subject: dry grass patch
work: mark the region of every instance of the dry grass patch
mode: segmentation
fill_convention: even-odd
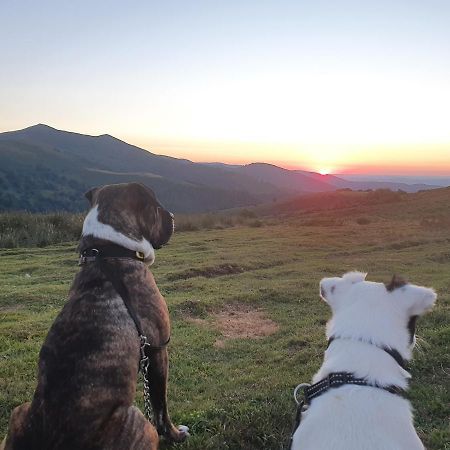
[[[18,312],[16,311],[22,310],[24,309],[24,305],[20,304],[18,304],[14,305],[0,306],[0,314],[13,313]]]
[[[208,320],[191,314],[185,314],[185,320],[199,326],[211,326],[220,331],[221,337],[217,339],[214,345],[219,348],[224,347],[226,341],[232,339],[260,339],[271,335],[275,333],[279,330],[279,325],[268,317],[264,311],[247,304],[237,303],[225,305],[220,311],[213,312]]]
[[[214,277],[243,273],[245,270],[244,268],[236,264],[219,264],[221,265],[212,266],[201,268],[191,268],[181,272],[169,273],[166,278],[170,281],[174,281],[182,279],[187,279],[197,277],[213,278]]]
[[[215,342],[215,346],[222,347],[225,345],[225,341],[231,339],[257,339],[269,336],[277,332],[279,328],[278,324],[266,316],[265,312],[259,309],[254,308],[249,305],[241,304],[235,304],[231,305],[226,305],[224,309],[214,314],[213,318],[216,326],[223,336]]]

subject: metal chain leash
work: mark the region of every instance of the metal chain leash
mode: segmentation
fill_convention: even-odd
[[[152,421],[153,415],[153,410],[151,402],[150,393],[149,367],[150,363],[146,350],[159,350],[165,348],[170,340],[170,336],[163,344],[156,346],[150,344],[143,332],[142,326],[138,316],[131,303],[128,290],[123,281],[114,270],[114,268],[105,263],[105,258],[115,258],[124,257],[142,260],[142,258],[138,252],[130,256],[130,250],[126,249],[126,255],[123,257],[123,247],[120,255],[108,253],[104,246],[101,254],[99,249],[87,249],[81,253],[80,264],[95,261],[105,276],[111,283],[123,301],[126,308],[136,327],[140,342],[140,353],[139,368],[142,373],[143,381],[144,414],[149,421]],[[117,248],[111,253],[117,253]],[[102,255],[106,251],[106,256]]]
[[[142,373],[143,379],[143,388],[144,408],[144,412],[147,419],[151,421],[152,417],[152,407],[150,397],[150,391],[148,375],[149,359],[145,351],[145,347],[150,345],[147,341],[147,337],[141,334],[140,339],[140,352],[141,356],[140,363],[140,368]]]

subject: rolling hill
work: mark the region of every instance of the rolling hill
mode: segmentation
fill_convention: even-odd
[[[449,253],[450,233],[450,188],[409,194],[385,191],[362,192],[348,191],[313,193],[270,205],[264,216],[253,210],[259,222],[248,220],[227,229],[204,221],[199,228],[177,229],[169,244],[159,251],[152,271],[167,302],[171,318],[170,376],[169,391],[175,423],[190,426],[193,434],[180,450],[244,449],[249,450],[287,450],[296,406],[291,394],[298,383],[308,381],[321,364],[326,346],[325,325],[330,316],[329,307],[319,298],[318,285],[321,277],[336,276],[355,269],[369,272],[368,279],[379,282],[389,281],[393,273],[401,274],[414,283],[435,288],[439,299],[432,311],[417,321],[417,348],[408,370],[412,375],[408,396],[415,410],[414,421],[427,450],[444,450],[450,440],[448,421],[450,386],[448,379],[450,331]],[[5,388],[0,390],[0,437],[6,433],[11,410],[30,399],[36,385],[36,363],[42,343],[53,319],[66,302],[67,292],[77,270],[76,241],[81,229],[81,217],[57,214],[48,216],[0,214],[0,235],[3,223],[15,223],[7,232],[25,236],[32,232],[31,239],[24,239],[18,248],[0,248],[0,337],[4,350],[0,359],[0,377]],[[46,247],[38,236],[48,234],[51,229],[59,244]],[[140,391],[135,404],[144,407]],[[79,224],[78,230],[71,229],[73,221]],[[232,212],[222,214],[230,220]]]
[[[57,210],[80,211],[87,206],[82,194],[92,186],[110,183],[133,181],[142,182],[154,189],[163,204],[175,212],[200,212],[255,205],[288,198],[302,193],[325,192],[343,188],[358,189],[376,189],[381,187],[395,190],[400,189],[410,192],[431,188],[435,186],[353,181],[348,181],[338,177],[310,172],[289,170],[265,163],[255,163],[247,165],[204,164],[152,153],[108,135],[92,136],[60,130],[40,124],[22,130],[0,133],[0,210],[53,211]]]

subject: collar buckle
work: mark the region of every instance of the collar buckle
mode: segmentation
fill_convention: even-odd
[[[80,255],[80,256],[78,264],[80,266],[87,264],[86,263],[95,261],[96,259],[99,255],[100,251],[96,248],[91,248],[84,250]]]

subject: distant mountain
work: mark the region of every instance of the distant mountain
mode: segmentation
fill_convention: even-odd
[[[249,177],[262,181],[270,182],[273,185],[286,190],[294,190],[298,192],[320,192],[333,190],[337,189],[333,185],[326,181],[319,178],[315,178],[306,174],[306,172],[294,171],[288,170],[274,165],[263,163],[254,163],[237,167],[235,166],[231,169],[236,173],[243,174]]]
[[[153,188],[163,203],[173,210],[179,212],[209,211],[256,204],[271,198],[282,198],[286,193],[268,183],[249,179],[245,176],[231,173],[222,169],[207,166],[186,160],[157,155],[107,135],[91,136],[57,130],[45,125],[38,125],[17,131],[0,133],[0,210],[25,209],[32,211],[65,210],[84,210],[87,204],[82,195],[89,187],[109,183],[139,181]]]
[[[320,180],[329,184],[338,189],[343,189],[345,188],[354,190],[383,189],[387,189],[395,191],[400,190],[411,193],[420,191],[421,190],[425,190],[434,189],[438,187],[443,187],[443,185],[431,185],[423,183],[407,183],[398,181],[386,181],[364,180],[358,181],[348,180],[342,177],[338,177],[333,175],[323,175],[311,172],[295,171],[308,174],[315,179],[319,178]]]
[[[385,183],[349,181],[329,175],[324,176],[311,172],[287,170],[270,164],[256,163],[242,166],[219,163],[209,164],[195,163],[188,160],[158,155],[115,138],[109,135],[92,136],[58,130],[43,124],[39,124],[22,130],[0,133],[0,210],[25,209],[31,211],[69,210],[78,211],[85,209],[86,203],[82,194],[91,187],[102,184],[132,181],[139,181],[153,188],[162,202],[175,212],[192,212],[209,211],[260,204],[289,198],[300,193],[308,193],[330,191],[342,188],[363,189],[374,189],[383,187],[395,190],[400,189],[411,192],[436,186],[416,185],[412,186],[404,183]]]
[[[417,184],[409,184],[402,182],[372,181],[356,181],[348,180],[332,175],[323,175],[313,172],[297,170],[288,170],[270,164],[262,163],[253,163],[242,166],[229,166],[229,170],[236,173],[245,174],[262,181],[267,181],[281,189],[292,190],[293,186],[298,191],[307,193],[332,191],[338,189],[366,190],[371,189],[379,189],[402,190],[406,192],[417,192],[420,190],[424,190],[436,188],[436,185],[428,185],[423,183]],[[222,164],[221,167],[227,167]]]
[[[432,185],[440,187],[446,187],[450,186],[450,176],[428,175],[391,175],[375,174],[371,175],[363,174],[341,174],[343,175],[336,175],[348,181],[359,181],[368,182],[368,181],[401,183],[412,184]]]

